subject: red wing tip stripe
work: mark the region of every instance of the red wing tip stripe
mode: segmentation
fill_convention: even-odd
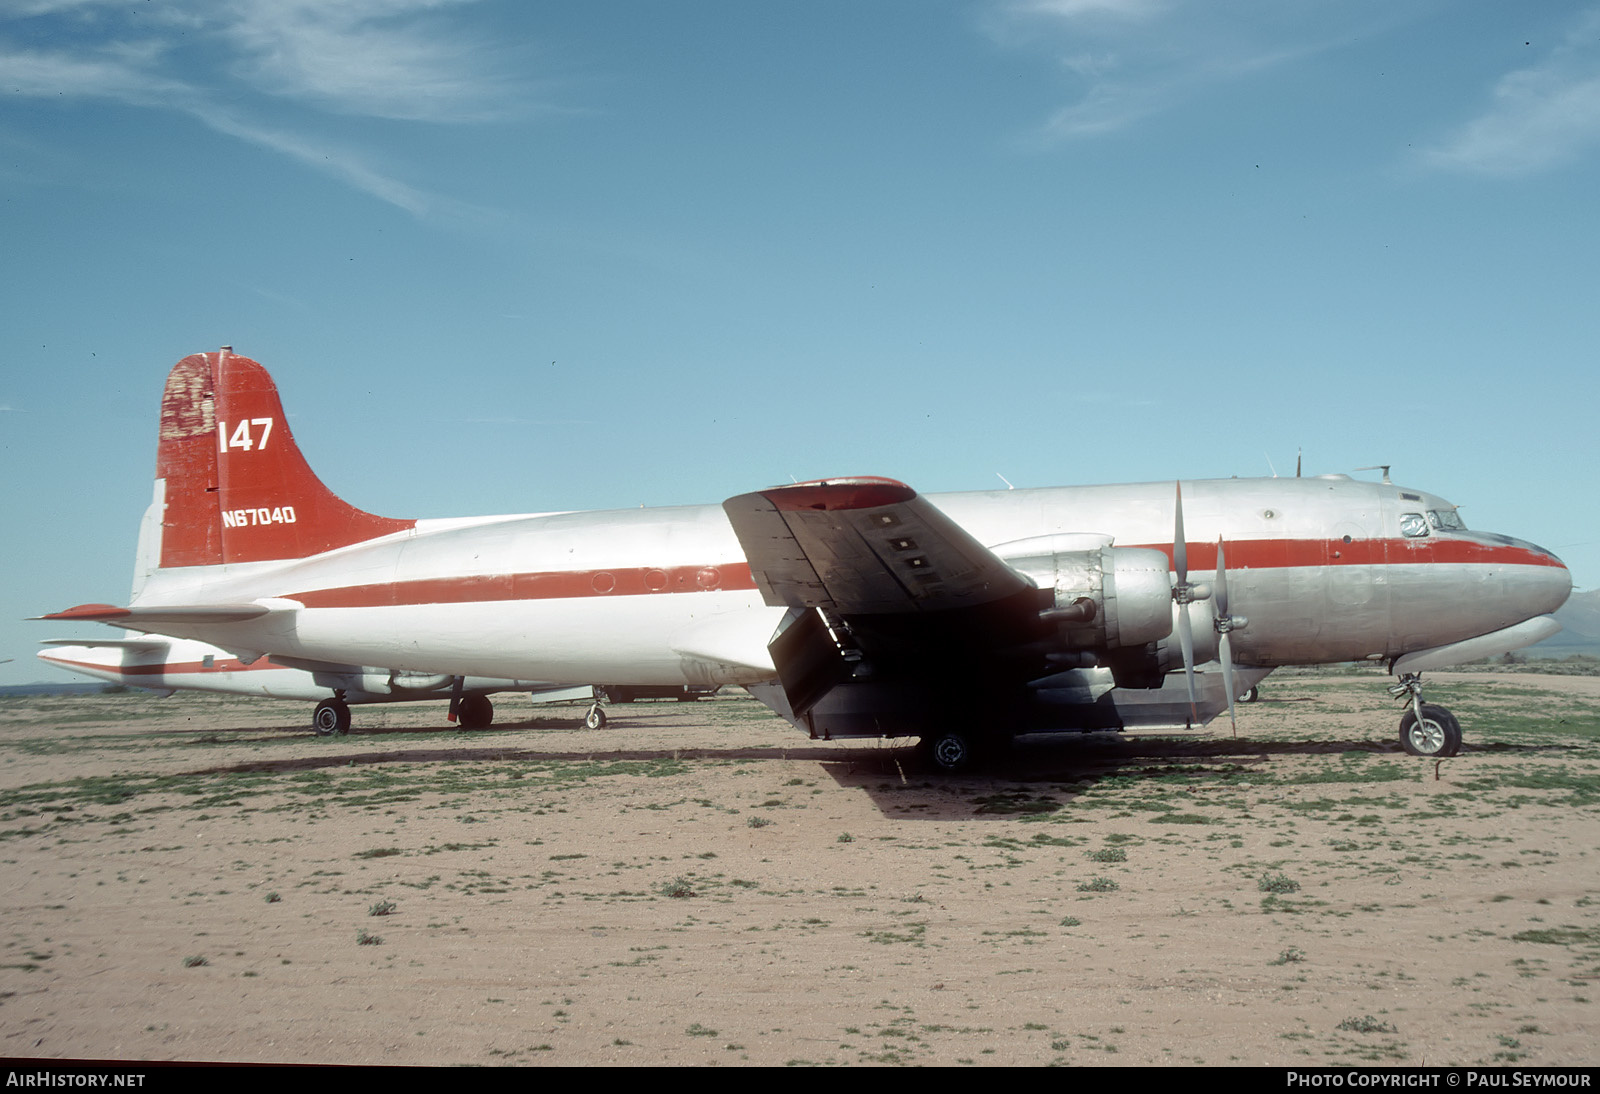
[[[130,609],[103,604],[86,604],[73,607],[64,611],[38,617],[42,620],[94,620],[120,618],[131,615]]]
[[[761,493],[780,511],[813,510],[832,511],[866,509],[909,502],[917,496],[911,487],[896,480],[879,477],[850,478],[819,480],[772,488]]]

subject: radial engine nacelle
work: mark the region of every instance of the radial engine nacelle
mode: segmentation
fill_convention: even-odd
[[[1060,624],[1064,649],[1122,649],[1145,646],[1169,636],[1173,630],[1172,595],[1168,556],[1156,549],[1112,546],[1110,537],[1065,534],[1017,541],[996,547],[995,552],[1013,569],[1031,579],[1039,588],[1053,591],[1054,606],[1042,612],[1044,619]]]

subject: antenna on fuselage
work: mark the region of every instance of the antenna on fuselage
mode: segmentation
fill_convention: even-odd
[[[1390,469],[1392,465],[1372,465],[1355,469],[1358,471],[1371,470],[1381,470],[1383,483],[1392,485],[1392,481],[1390,477]]]
[[[1014,485],[1001,474],[996,472],[997,477],[1007,486],[1008,490],[1013,490],[1015,489]]]
[[[1300,478],[1302,473],[1302,449],[1297,447],[1297,451],[1295,473],[1295,478]],[[1269,454],[1264,451],[1264,456],[1268,463],[1272,473],[1272,477],[1277,478],[1278,474]]]

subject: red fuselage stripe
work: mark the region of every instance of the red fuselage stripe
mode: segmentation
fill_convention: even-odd
[[[756,589],[747,564],[741,563],[712,566],[648,567],[562,572],[540,572],[425,579],[334,588],[293,594],[288,597],[309,607],[360,607],[426,604],[559,599]]]
[[[1227,570],[1295,567],[1442,564],[1565,567],[1555,556],[1518,544],[1486,544],[1474,541],[1439,538],[1410,539],[1301,540],[1289,539],[1224,542]],[[1217,545],[1213,542],[1188,543],[1188,566],[1192,570],[1215,570]],[[1172,561],[1173,545],[1157,543],[1140,545],[1164,552]]]
[[[234,659],[219,659],[209,666],[201,662],[130,665],[112,664],[100,664],[55,658],[47,658],[52,663],[65,667],[72,667],[101,672],[112,672],[122,676],[145,676],[275,670],[284,671],[283,666],[276,665],[263,658],[250,665]]]
[[[316,609],[585,598],[756,589],[748,564],[730,563],[708,566],[647,567],[483,575],[364,584],[285,594],[285,598]],[[1228,570],[1367,565],[1466,564],[1493,566],[1563,566],[1554,556],[1516,545],[1493,545],[1441,538],[1414,540],[1247,540],[1225,544]],[[1195,542],[1188,547],[1189,568],[1194,571],[1215,569],[1216,544]],[[1171,544],[1143,545],[1164,552],[1171,560]]]

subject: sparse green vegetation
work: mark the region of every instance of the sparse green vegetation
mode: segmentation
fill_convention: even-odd
[[[689,898],[695,895],[693,884],[689,879],[681,876],[660,884],[658,891],[661,896],[678,899]]]
[[[383,730],[380,707],[352,738],[323,740],[295,731],[263,730],[265,714],[220,725],[167,713],[119,733],[0,720],[0,855],[31,904],[14,903],[0,965],[18,986],[78,975],[119,950],[85,931],[99,908],[133,908],[167,952],[204,949],[215,968],[190,980],[197,990],[259,991],[279,981],[379,975],[386,984],[451,983],[457,953],[481,970],[538,924],[541,960],[473,1006],[528,1016],[537,1033],[459,1058],[447,1022],[426,1017],[404,1035],[445,1062],[680,1062],[862,1064],[1177,1062],[1540,1064],[1575,1059],[1600,962],[1600,901],[1591,828],[1600,818],[1600,700],[1540,692],[1523,681],[1443,680],[1433,685],[1466,726],[1470,748],[1439,770],[1400,755],[1389,716],[1380,735],[1372,696],[1336,679],[1283,674],[1230,734],[1023,739],[997,769],[950,780],[923,775],[903,743],[792,741],[748,700],[691,707],[658,738],[649,726],[598,756],[574,719],[508,720],[488,735]],[[660,1029],[652,984],[745,983],[800,974],[847,984],[853,1001],[830,1037],[764,1006],[743,1007],[713,992],[695,996],[694,1024]],[[1186,1042],[1158,1016],[1218,993],[1247,1020],[1225,1048]],[[391,918],[393,946],[372,933],[333,947],[352,909]],[[1106,1001],[1089,1016],[1064,1004],[1063,980]],[[567,1035],[587,1026],[592,1060]],[[1453,1035],[1442,1043],[1424,1028],[1443,1019]],[[33,995],[3,995],[20,1017]],[[164,1052],[155,1036],[130,1050]],[[680,715],[664,704],[647,721]]]
[[[1379,1020],[1369,1015],[1357,1018],[1346,1018],[1337,1025],[1338,1030],[1367,1034],[1378,1033],[1397,1033],[1396,1027],[1388,1023]]]

